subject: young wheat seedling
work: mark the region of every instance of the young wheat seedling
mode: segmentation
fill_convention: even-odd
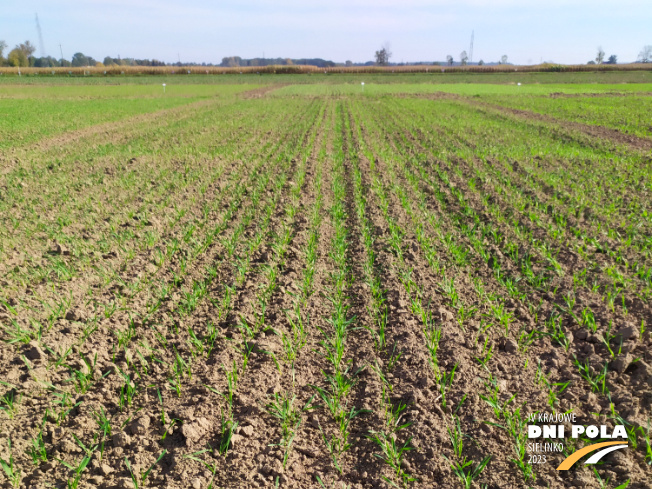
[[[5,473],[6,477],[14,488],[18,488],[20,485],[22,477],[22,473],[19,468],[15,467],[11,443],[11,438],[8,438],[9,458],[8,460],[0,459],[0,465]]]
[[[136,489],[144,488],[148,477],[151,472],[160,461],[166,454],[168,450],[163,450],[155,462],[143,473],[136,476],[129,461],[126,456],[124,461],[127,468],[130,474],[133,483]]]

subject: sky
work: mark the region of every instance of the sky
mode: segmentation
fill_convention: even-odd
[[[503,54],[514,64],[534,64],[545,61],[569,64],[584,63],[595,57],[600,45],[608,55],[617,54],[619,62],[634,62],[643,46],[652,44],[652,0],[646,0],[351,0],[183,0],[4,0],[0,20],[0,38],[11,47],[28,39],[38,48],[36,54],[41,55],[34,14],[39,17],[46,55],[70,59],[75,52],[82,52],[100,61],[106,56],[157,59],[167,62],[175,61],[218,63],[226,56],[285,58],[322,58],[339,62],[369,62],[384,43],[390,43],[391,62],[444,61],[450,53],[457,61],[463,50],[469,51],[472,31],[475,39],[472,61],[498,61]]]

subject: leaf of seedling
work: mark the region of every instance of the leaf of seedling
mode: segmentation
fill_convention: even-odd
[[[20,485],[22,477],[22,471],[14,465],[14,459],[13,455],[11,441],[9,437],[7,441],[9,450],[9,459],[5,460],[0,458],[0,465],[5,473],[7,478],[14,488],[18,488]]]
[[[273,352],[265,350],[259,350],[259,352],[267,355],[271,357],[275,364],[280,374],[282,372],[280,364],[277,359],[275,354]]]

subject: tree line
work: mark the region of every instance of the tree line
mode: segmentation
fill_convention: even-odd
[[[384,66],[389,65],[392,54],[388,43],[385,43],[380,50],[375,51],[374,57],[377,65]],[[597,54],[595,60],[591,60],[586,64],[617,64],[617,55],[612,54],[605,60],[606,54],[602,47],[598,47]],[[652,63],[652,45],[645,45],[637,57],[637,62],[642,63]],[[466,49],[459,54],[459,63],[462,67],[469,63],[469,58]],[[451,66],[455,65],[455,58],[451,55],[446,55],[446,65]],[[508,63],[508,55],[503,55],[497,63],[499,65]],[[481,66],[486,63],[481,59],[476,63]],[[440,65],[441,63],[435,62],[434,65]]]
[[[337,63],[319,58],[304,58],[300,59],[282,58],[260,58],[244,59],[239,56],[232,56],[228,57],[224,57],[219,66],[222,67],[252,67],[263,66],[308,65],[320,67],[335,67]]]
[[[320,67],[334,67],[337,63],[319,58],[305,59],[275,58],[262,58],[244,59],[238,56],[224,57],[218,66],[211,63],[199,63],[185,62],[167,63],[154,59],[144,59],[126,58],[106,56],[101,62],[80,52],[75,53],[70,61],[63,58],[57,59],[51,56],[35,57],[36,48],[29,40],[17,45],[8,53],[5,59],[4,54],[8,44],[4,41],[0,41],[0,66],[25,67],[87,67],[104,66],[108,67],[121,66],[198,66],[243,67],[281,65],[310,65]]]
[[[389,44],[385,43],[380,50],[376,51],[374,55],[377,65],[382,66],[387,66],[391,63],[389,61],[392,55]],[[462,66],[466,66],[469,62],[469,56],[465,50],[459,54],[459,64]],[[455,63],[455,58],[451,55],[447,55],[445,64],[452,67]],[[508,64],[508,56],[504,54],[496,64]],[[480,60],[476,63],[481,66],[485,64],[484,60]],[[437,62],[433,62],[432,65],[440,65],[443,63]]]
[[[116,66],[217,66],[211,63],[183,63],[179,62],[170,64],[154,59],[116,58],[107,55],[101,62],[80,52],[75,53],[70,61],[63,58],[57,59],[51,56],[34,57],[36,47],[28,40],[17,45],[3,57],[8,46],[5,41],[0,40],[0,66],[25,67],[63,67]],[[238,56],[224,57],[218,67],[249,67],[279,65],[310,65],[320,67],[379,65],[388,67],[392,55],[389,44],[385,43],[374,55],[375,62],[355,63],[347,60],[344,64],[317,58],[292,59],[288,58],[260,58],[244,59]],[[613,54],[606,58],[606,52],[599,46],[595,60],[590,60],[587,64],[618,64],[617,55]],[[644,63],[652,63],[652,45],[645,45],[639,54],[637,62]],[[469,56],[465,50],[459,54],[459,65],[466,66],[469,62]],[[452,67],[455,63],[455,58],[447,54],[445,64]],[[508,56],[504,54],[496,64],[508,64]],[[476,63],[483,66],[485,62],[481,59]],[[435,66],[443,63],[434,62]]]
[[[116,58],[107,55],[101,62],[80,52],[75,53],[70,61],[64,58],[57,59],[51,56],[43,56],[41,57],[33,56],[37,48],[28,40],[23,43],[18,44],[4,56],[6,50],[8,46],[5,41],[0,40],[0,66],[23,67],[86,67],[105,66],[109,67],[114,66],[167,66],[165,62],[154,59]],[[184,63],[184,65],[193,65],[193,63]],[[175,65],[181,65],[181,63],[175,63]]]

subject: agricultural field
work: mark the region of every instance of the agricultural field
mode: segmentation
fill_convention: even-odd
[[[235,76],[208,84],[170,82],[163,93],[162,78],[139,78],[138,83],[52,82],[0,82],[0,487],[53,488],[430,488],[652,488],[652,118],[652,83],[529,83],[515,76],[502,84],[429,82],[425,75],[374,83],[381,75],[306,83],[307,76]],[[575,464],[569,472],[555,469],[573,451],[603,438],[566,438],[562,451],[534,457],[528,445],[528,418],[537,413],[574,414],[579,425],[625,426],[627,449],[614,452],[595,465]]]

